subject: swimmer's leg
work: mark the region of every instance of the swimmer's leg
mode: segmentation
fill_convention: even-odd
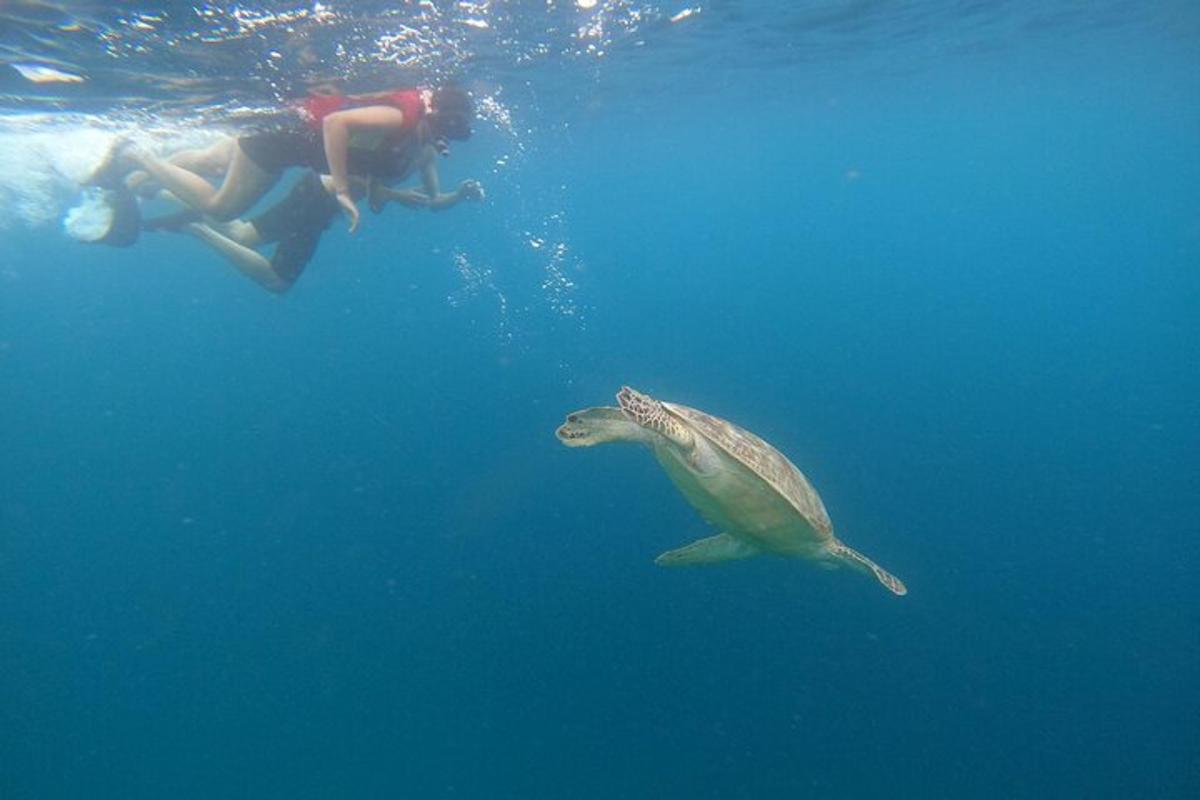
[[[250,159],[240,147],[234,146],[221,186],[216,187],[192,170],[142,151],[132,151],[128,157],[184,204],[221,220],[231,220],[249,209],[278,181],[279,174],[264,170]]]

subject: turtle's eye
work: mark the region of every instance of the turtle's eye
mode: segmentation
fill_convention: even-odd
[[[568,423],[569,422],[577,422],[578,420],[578,415],[574,414],[570,414],[567,418]]]

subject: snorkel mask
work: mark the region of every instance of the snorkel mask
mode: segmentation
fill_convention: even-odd
[[[435,91],[431,99],[432,111],[429,116],[430,126],[436,138],[443,141],[450,140],[466,141],[472,135],[471,122],[474,116],[473,101],[467,93],[454,87],[447,87]]]

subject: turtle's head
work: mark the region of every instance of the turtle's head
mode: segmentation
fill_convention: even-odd
[[[607,407],[593,407],[568,414],[565,421],[556,431],[556,437],[567,447],[586,447],[616,441],[641,441],[647,437],[646,431],[617,408]]]

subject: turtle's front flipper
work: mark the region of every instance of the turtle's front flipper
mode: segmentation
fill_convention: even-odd
[[[655,563],[661,566],[675,566],[704,564],[748,558],[758,555],[762,552],[752,545],[725,533],[697,540],[683,547],[665,552],[655,559]]]
[[[839,541],[831,547],[831,552],[845,564],[859,571],[866,572],[874,575],[880,583],[895,594],[901,596],[907,594],[907,589],[902,581],[882,568],[870,559]]]
[[[657,432],[684,450],[690,450],[694,444],[694,437],[692,431],[664,408],[661,402],[628,386],[623,386],[616,396],[621,410],[629,418],[643,428]]]

